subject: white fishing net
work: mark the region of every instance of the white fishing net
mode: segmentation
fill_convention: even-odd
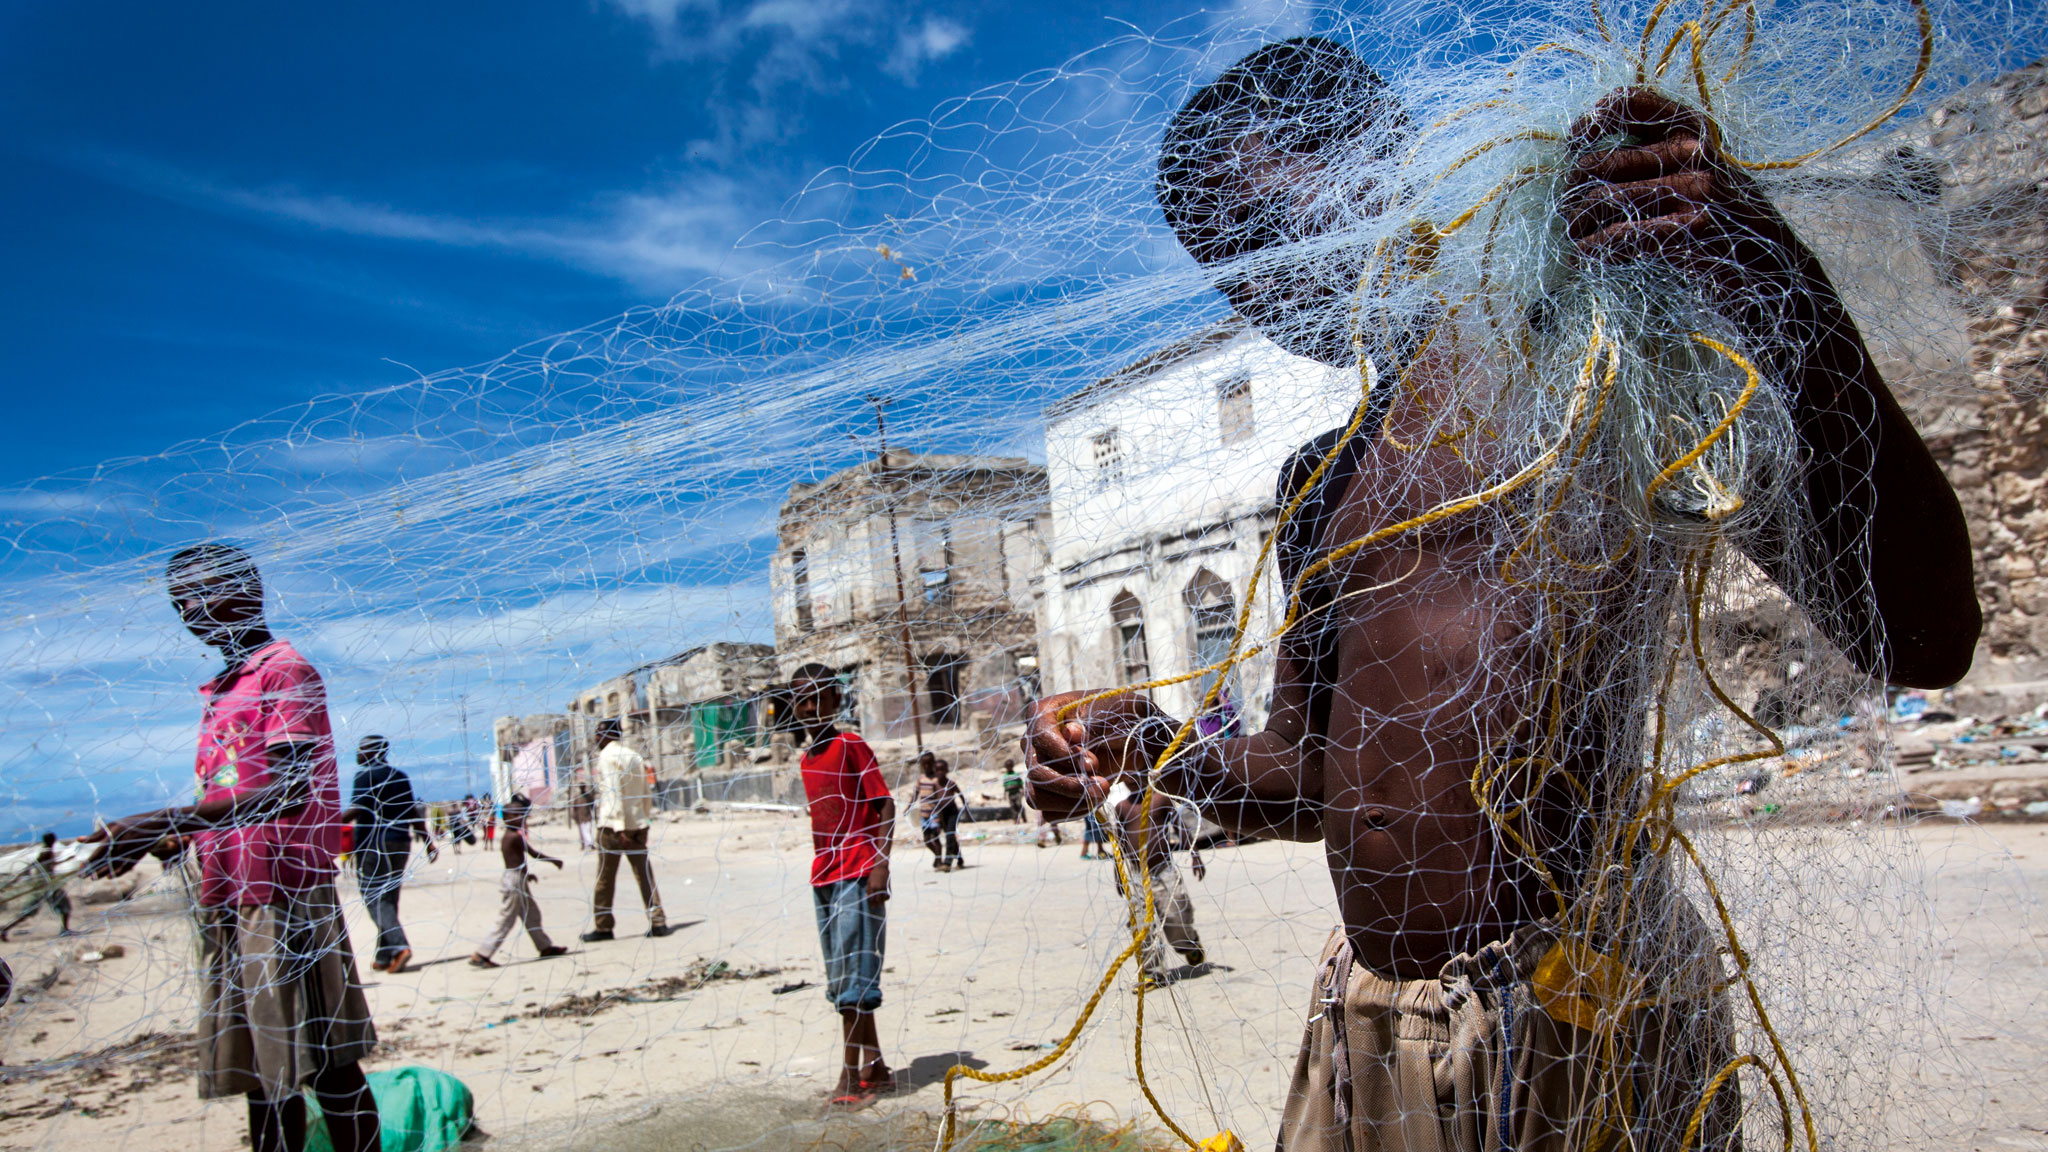
[[[91,822],[192,800],[197,686],[219,670],[167,603],[165,558],[201,540],[239,543],[264,574],[270,624],[318,671],[343,764],[363,735],[386,735],[444,855],[413,855],[403,910],[409,970],[385,975],[357,859],[335,881],[381,1043],[365,1067],[427,1066],[460,1077],[493,1136],[536,1144],[977,1141],[1078,1104],[1172,1146],[1226,1131],[1295,1148],[1941,1148],[1982,1116],[1989,1079],[1956,1048],[1955,994],[1999,988],[1998,971],[1955,974],[1889,744],[1883,667],[1925,687],[1952,679],[1975,639],[1948,604],[1959,522],[1860,367],[1860,346],[1922,427],[1976,401],[1972,352],[1990,317],[2032,325],[2041,88],[1987,88],[2041,45],[2039,14],[1985,5],[1663,3],[1286,7],[1191,17],[969,97],[868,142],[746,238],[744,273],[483,364],[269,414],[209,439],[7,492],[0,770],[10,842],[58,828],[59,854],[0,853],[8,920],[70,885],[77,941],[29,919],[6,951],[17,985],[0,1015],[0,1147],[236,1145],[241,1110],[198,1105],[188,1073],[206,999],[193,958],[194,858],[91,884],[73,878]],[[839,1019],[824,998],[790,672],[829,665],[902,810],[878,1024],[914,1124],[852,1136],[812,1124],[839,1066]],[[1573,164],[1677,130],[1745,208],[1713,243],[1601,256],[1576,242],[1627,214],[1587,200]],[[1004,776],[1036,701],[1061,693],[1099,768],[1122,763],[1107,866],[1091,833],[1014,807]],[[644,757],[657,810],[645,856],[600,865],[598,720]],[[463,794],[499,801],[534,800],[532,843],[568,863],[507,885]],[[465,965],[512,894],[574,952],[540,966],[515,932],[492,971]],[[579,943],[599,867],[618,871],[616,940]],[[921,748],[951,762],[962,810],[916,804]],[[643,860],[674,933],[646,940],[632,864]],[[962,835],[966,869],[927,871],[924,824]],[[1773,270],[1772,205],[1819,262]],[[2010,888],[1990,864],[1978,896],[2017,940]],[[2012,1018],[2040,1018],[2039,986],[2002,988]],[[1068,1127],[1063,1147],[1140,1137]]]

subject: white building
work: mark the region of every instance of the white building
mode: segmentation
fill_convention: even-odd
[[[1278,514],[1274,496],[1279,469],[1298,447],[1350,418],[1359,392],[1353,376],[1289,354],[1236,321],[1196,334],[1047,408],[1047,466],[1052,522],[1050,560],[1042,585],[1040,652],[1047,692],[1106,687],[1183,674],[1224,657],[1259,556]],[[1272,660],[1262,655],[1236,669],[1224,690],[1249,723],[1263,724],[1270,687]],[[1272,635],[1282,597],[1269,559],[1246,634],[1254,642]],[[1208,687],[1207,678],[1155,690],[1153,699],[1178,717],[1194,710]]]

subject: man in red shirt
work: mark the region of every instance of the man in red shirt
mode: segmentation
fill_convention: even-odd
[[[200,1097],[246,1096],[252,1152],[299,1152],[305,1145],[307,1119],[302,1090],[318,1096],[335,1152],[377,1152],[381,1139],[375,1103],[359,1064],[376,1042],[333,883],[341,832],[338,775],[323,683],[303,657],[266,628],[260,575],[248,554],[228,544],[205,544],[176,553],[166,569],[171,599],[188,630],[226,658],[226,668],[199,689],[204,705],[197,759],[197,804],[131,816],[86,836],[107,843],[92,872],[120,876],[168,836],[191,841],[197,854],[202,1007],[197,1029]]]
[[[873,1014],[881,1002],[880,984],[889,892],[888,863],[897,808],[873,752],[857,734],[837,731],[834,723],[841,707],[841,689],[835,671],[816,663],[801,666],[792,677],[793,713],[807,735],[801,770],[814,839],[811,884],[827,976],[826,996],[841,1013],[844,1059],[833,1103],[855,1105],[895,1087],[892,1073],[881,1056]]]

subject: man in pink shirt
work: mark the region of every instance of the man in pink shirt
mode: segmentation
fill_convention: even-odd
[[[842,701],[837,675],[824,664],[805,664],[792,677],[793,711],[807,738],[800,767],[815,844],[811,883],[827,978],[826,995],[842,1018],[843,1064],[833,1104],[856,1106],[895,1087],[893,1075],[881,1056],[873,1013],[881,1004],[880,978],[885,942],[890,853],[897,808],[873,753],[858,734],[837,731],[835,723]]]
[[[303,1089],[318,1096],[335,1152],[378,1152],[380,1139],[375,1103],[358,1063],[376,1042],[333,883],[341,834],[338,776],[322,681],[290,644],[271,635],[264,621],[261,578],[248,554],[228,544],[204,544],[177,552],[166,569],[171,598],[188,630],[226,658],[226,667],[198,690],[204,705],[196,765],[197,804],[126,817],[86,837],[107,842],[94,872],[119,876],[168,836],[189,839],[198,857],[202,1012],[197,1026],[201,1098],[246,1096],[252,1152],[302,1152],[307,1134]]]

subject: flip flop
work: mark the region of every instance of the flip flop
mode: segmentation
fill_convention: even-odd
[[[468,959],[469,966],[477,968],[497,968],[501,966],[494,961],[479,955],[473,954]]]

